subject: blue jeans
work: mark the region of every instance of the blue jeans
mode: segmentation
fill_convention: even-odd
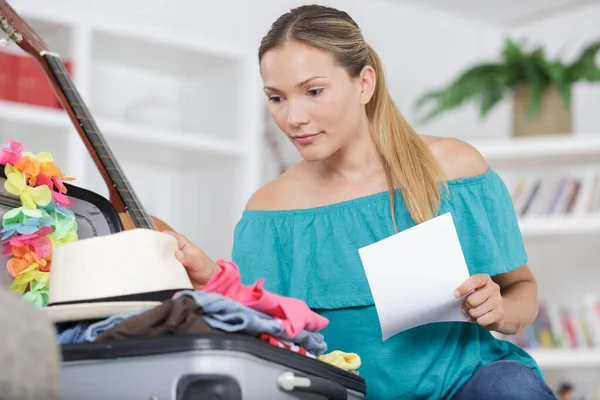
[[[550,389],[538,375],[528,367],[521,363],[514,361],[498,361],[487,365],[475,373],[454,396],[453,400],[478,400],[482,399],[491,400],[556,400],[555,396]]]

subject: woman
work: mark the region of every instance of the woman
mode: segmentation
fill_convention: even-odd
[[[263,39],[259,51],[260,68],[271,117],[301,153],[303,161],[257,191],[248,201],[247,207],[235,230],[233,257],[246,284],[265,277],[267,290],[303,300],[330,321],[324,332],[329,348],[358,353],[362,360],[361,374],[367,382],[368,399],[418,398],[493,399],[554,399],[536,364],[527,353],[507,342],[496,340],[489,331],[513,334],[532,322],[537,314],[536,282],[530,271],[511,200],[503,183],[476,150],[459,140],[418,135],[404,120],[387,91],[382,65],[375,51],[365,43],[358,25],[344,12],[314,5],[299,7],[281,16]],[[457,297],[466,295],[463,308],[473,323],[441,323],[422,326],[397,334],[383,343],[374,303],[357,249],[446,212],[452,212],[471,276],[457,291]],[[198,290],[219,268],[183,236],[175,233],[181,246],[178,255]],[[411,268],[391,264],[389,268]]]

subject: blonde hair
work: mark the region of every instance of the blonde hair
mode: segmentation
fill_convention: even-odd
[[[277,47],[290,40],[309,45],[333,54],[338,63],[354,78],[358,77],[365,66],[369,65],[376,71],[376,84],[373,96],[365,107],[370,124],[372,136],[384,164],[390,199],[392,219],[397,230],[395,218],[395,188],[400,189],[408,211],[415,222],[420,223],[432,218],[437,213],[441,198],[441,190],[438,179],[442,176],[439,167],[427,146],[407,122],[395,104],[388,90],[381,60],[373,48],[366,43],[356,22],[346,13],[333,8],[316,5],[308,5],[295,8],[275,21],[266,36],[262,39],[258,54],[259,62],[267,51]]]

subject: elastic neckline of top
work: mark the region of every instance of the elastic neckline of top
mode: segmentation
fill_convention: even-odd
[[[247,217],[267,217],[271,216],[286,217],[291,217],[299,215],[303,215],[316,214],[328,211],[335,210],[345,209],[374,201],[389,196],[388,191],[382,191],[375,193],[326,205],[296,209],[276,209],[254,210],[244,210],[243,215]],[[479,175],[448,180],[445,182],[449,188],[476,184],[484,181],[491,177],[496,172],[489,166],[487,171]],[[395,189],[395,196],[397,204],[403,200],[399,189]]]

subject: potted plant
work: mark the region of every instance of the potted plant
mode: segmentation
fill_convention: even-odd
[[[433,107],[418,121],[425,122],[471,101],[478,102],[480,117],[485,117],[506,95],[513,94],[513,135],[518,136],[561,133],[570,133],[572,129],[571,102],[573,84],[581,81],[600,82],[600,68],[596,59],[600,46],[600,41],[588,44],[572,63],[566,63],[559,60],[550,61],[546,58],[543,47],[537,47],[529,51],[524,48],[524,43],[519,43],[507,38],[499,61],[480,64],[469,68],[445,88],[427,92],[417,99],[415,106],[417,111],[433,103]]]

